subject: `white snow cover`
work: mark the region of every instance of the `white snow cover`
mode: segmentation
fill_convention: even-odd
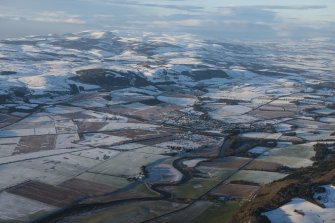
[[[264,139],[279,139],[282,134],[280,133],[274,133],[258,132],[250,132],[248,133],[244,133],[240,135],[243,137],[249,138]]]
[[[270,65],[274,67],[284,67],[298,69],[302,69],[310,76],[319,75],[319,70],[329,70],[333,67],[327,50],[333,43],[329,41],[320,42],[312,40],[297,44],[275,43],[264,43],[260,45],[256,43],[242,44],[235,48],[234,45],[224,43],[220,44],[202,40],[195,36],[189,35],[178,35],[170,36],[147,33],[142,36],[134,37],[123,35],[116,31],[90,31],[61,35],[52,35],[45,37],[32,36],[28,38],[12,39],[0,43],[0,58],[11,60],[0,60],[0,71],[14,71],[18,73],[11,75],[0,75],[0,93],[5,92],[13,86],[25,86],[31,89],[33,94],[41,94],[47,91],[69,91],[69,84],[74,82],[68,79],[74,76],[77,70],[100,68],[115,70],[131,71],[140,75],[153,82],[172,81],[182,85],[189,86],[198,84],[211,85],[216,89],[224,86],[231,85],[230,89],[221,89],[224,91],[209,92],[207,96],[220,98],[224,93],[231,98],[247,100],[252,100],[267,93],[275,95],[288,95],[292,92],[306,91],[305,87],[299,87],[298,81],[302,81],[306,78],[299,75],[287,73],[287,78],[275,78],[270,75],[260,75],[255,71],[248,71],[242,64],[255,64],[254,58],[257,54],[257,66]],[[218,78],[206,79],[196,83],[190,76],[179,74],[183,71],[191,71],[200,65],[204,65],[211,69],[224,70],[230,78]],[[31,44],[16,44],[15,40],[24,41],[31,41]],[[281,50],[278,55],[267,56],[274,50]],[[95,88],[98,86],[79,84],[87,89]],[[318,84],[314,79],[310,78],[309,83]],[[315,63],[310,60],[309,56],[316,57]],[[265,67],[261,72],[272,71]],[[292,58],[285,61],[281,58]],[[86,47],[81,48],[80,44]],[[324,78],[329,74],[325,73]],[[324,94],[328,92],[319,92]]]
[[[132,129],[150,130],[154,130],[159,126],[150,124],[134,123],[108,123],[107,125],[100,129],[100,131],[113,131],[117,130]]]
[[[183,164],[184,165],[190,168],[193,168],[197,166],[200,162],[208,160],[204,158],[196,158],[198,159],[194,159],[186,160],[182,162]]]
[[[265,152],[271,148],[266,147],[258,146],[256,147],[255,147],[249,150],[248,152],[256,154],[261,154]]]
[[[325,189],[325,193],[315,193],[314,195],[314,199],[319,202],[323,204],[326,208],[333,208],[335,211],[335,186],[331,185],[326,185],[322,187]]]
[[[87,133],[89,134],[84,134],[84,140],[78,143],[82,145],[95,146],[108,146],[116,144],[128,140],[128,138],[124,137],[114,136],[101,133]]]
[[[0,193],[0,221],[11,221],[14,219],[20,219],[24,221],[28,221],[28,220],[27,216],[35,214],[39,212],[49,212],[53,211],[57,208],[56,207],[34,200],[26,198],[22,196],[15,195],[4,191],[4,192]]]
[[[219,119],[219,117],[224,117],[231,116],[242,115],[252,110],[248,107],[247,106],[237,105],[223,105],[222,108],[216,110],[209,113],[213,118]]]
[[[293,198],[292,201],[286,204],[281,207],[271,211],[262,214],[269,218],[272,223],[330,223],[335,222],[335,187],[331,185],[325,185],[326,193],[322,194],[315,194],[314,197],[315,198],[321,197],[321,201],[325,206],[327,208],[323,208],[317,205],[300,198]]]
[[[161,101],[166,103],[178,105],[185,106],[190,106],[194,104],[197,100],[193,98],[189,98],[175,97],[162,96],[158,96],[157,99]]]

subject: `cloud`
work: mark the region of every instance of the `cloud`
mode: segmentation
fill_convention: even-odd
[[[79,17],[79,16],[67,14],[66,12],[62,11],[45,11],[47,12],[42,12],[38,14],[34,17],[31,18],[37,20],[35,21],[48,22],[57,22],[62,23],[81,24],[85,24],[86,22]]]
[[[232,11],[242,9],[249,9],[268,10],[310,10],[321,9],[325,9],[328,7],[325,5],[248,5],[244,6],[239,6],[221,7],[217,7],[217,9],[229,12],[230,11]]]
[[[124,5],[128,7],[130,7],[137,6],[142,7],[161,8],[178,10],[190,12],[198,12],[204,10],[204,7],[200,6],[190,5],[168,4],[164,3],[151,3],[153,2],[148,3],[144,3],[140,1],[134,0],[122,0],[124,1],[116,0],[79,0],[83,2],[88,2],[94,4],[101,3],[99,4],[114,5]],[[183,1],[178,1],[181,2]]]
[[[257,6],[251,6],[261,9],[273,9],[290,10],[302,10],[319,9],[324,9],[328,7],[325,5],[259,5]]]
[[[154,21],[152,24],[156,26],[165,27],[196,27],[211,26],[215,25],[217,22],[213,20],[207,19],[186,19],[182,20],[166,20]]]
[[[310,5],[301,3],[297,0],[290,1],[291,5],[280,2],[276,4],[260,3],[266,1],[259,1],[258,5],[250,2],[242,3],[238,6],[229,6],[227,1],[216,1],[212,0],[205,3],[202,1],[180,0],[80,0],[69,1],[63,0],[56,1],[44,0],[48,3],[39,5],[39,8],[32,8],[29,3],[35,0],[28,0],[20,9],[9,4],[9,9],[2,9],[0,4],[0,17],[2,23],[0,27],[4,26],[4,22],[17,25],[25,25],[30,29],[35,28],[44,29],[48,26],[51,30],[56,28],[69,30],[82,27],[93,29],[104,29],[108,27],[127,31],[134,30],[167,33],[191,33],[211,38],[214,34],[218,37],[232,37],[232,39],[261,38],[273,38],[285,36],[299,36],[302,32],[305,36],[318,34],[320,35],[327,34],[334,29],[334,24],[330,25],[334,19],[331,13],[331,5],[325,3]],[[52,27],[49,23],[54,23]]]
[[[237,19],[242,19],[250,21],[267,21],[272,20],[270,21],[278,20],[279,16],[283,10],[309,10],[324,9],[328,7],[324,5],[250,5],[248,6],[241,6],[221,7],[217,7],[216,16],[222,16]],[[287,14],[283,15],[287,17]]]
[[[56,23],[77,24],[85,24],[87,23],[78,16],[69,14],[63,11],[42,11],[44,12],[33,13],[29,15],[22,16],[18,16],[19,13],[12,14],[10,13],[5,13],[0,15],[1,18],[3,18],[14,21],[31,21],[35,22]]]
[[[235,14],[235,10],[232,8],[227,7],[225,8],[220,8],[219,13],[220,15],[225,16],[233,16]]]
[[[92,18],[99,19],[109,19],[114,18],[117,16],[110,14],[96,14],[92,15]]]

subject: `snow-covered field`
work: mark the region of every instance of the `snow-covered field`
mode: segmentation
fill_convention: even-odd
[[[315,198],[318,202],[318,197],[320,197],[321,203],[326,207],[324,208],[303,199],[299,198],[293,198],[290,202],[279,208],[268,212],[262,213],[269,218],[272,223],[294,223],[298,222],[311,223],[328,223],[335,222],[335,187],[330,185],[325,186],[326,192],[323,194],[315,194]]]
[[[147,34],[141,38],[107,31],[86,31],[73,34],[38,36],[16,39],[0,40],[0,190],[0,221],[29,221],[55,210],[62,210],[68,203],[55,207],[52,200],[39,196],[50,188],[66,198],[74,191],[82,193],[77,199],[87,202],[110,203],[116,196],[118,200],[157,196],[163,191],[170,193],[172,201],[163,201],[172,205],[182,201],[184,206],[194,198],[200,197],[220,183],[225,188],[246,188],[254,190],[263,185],[285,177],[287,173],[277,168],[284,167],[298,168],[312,165],[315,153],[313,145],[324,140],[328,143],[334,142],[335,102],[333,54],[328,50],[335,47],[334,41],[307,40],[298,44],[284,42],[250,43],[220,43],[188,35],[175,36]],[[296,198],[282,208],[265,213],[273,222],[333,222],[333,186],[326,186],[327,194],[316,195],[315,199],[324,204],[325,209],[301,199]],[[213,199],[229,198],[231,194],[219,191]],[[187,182],[179,182],[185,180],[182,172],[189,172],[190,178]],[[235,140],[226,149],[225,142],[230,142],[231,138]],[[156,189],[152,186],[158,183],[165,184]],[[36,182],[47,184],[42,188],[38,187]],[[95,196],[98,191],[108,196]],[[173,209],[165,207],[164,212],[168,213]],[[29,183],[34,182],[35,188],[29,188]],[[78,181],[73,188],[65,188]],[[234,195],[234,199],[244,199]]]

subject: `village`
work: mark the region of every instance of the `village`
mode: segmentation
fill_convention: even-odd
[[[170,60],[168,65],[173,71],[157,72],[155,77],[149,76],[145,78],[118,68],[92,68],[78,70],[63,89],[53,89],[48,92],[38,86],[50,80],[48,76],[40,83],[26,82],[28,87],[35,85],[37,94],[29,93],[28,88],[16,87],[2,93],[0,123],[0,222],[109,222],[109,218],[116,222],[205,222],[214,222],[218,219],[229,221],[244,202],[252,200],[262,186],[287,177],[297,169],[312,166],[314,162],[316,144],[331,145],[335,143],[335,96],[331,74],[325,74],[307,82],[305,76],[286,74],[279,77],[254,71],[235,66],[229,68],[201,67],[188,59],[183,66],[193,67],[194,72],[183,72],[179,77],[172,68],[180,68],[181,64],[175,64]],[[132,55],[133,64],[124,66],[140,66],[142,58]],[[15,80],[23,78],[2,71],[1,78],[13,76]],[[57,68],[59,64],[52,68],[48,68],[48,73]],[[8,47],[17,43],[5,43]],[[145,65],[140,69],[149,69]]]

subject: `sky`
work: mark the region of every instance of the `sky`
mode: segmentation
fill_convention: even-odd
[[[195,0],[0,0],[0,39],[33,35],[58,34],[88,30],[118,30],[124,32],[134,33],[149,32],[169,34],[184,33],[198,35],[207,39],[244,41],[245,40],[257,41],[266,40],[324,38],[335,38],[335,0],[329,0]]]

